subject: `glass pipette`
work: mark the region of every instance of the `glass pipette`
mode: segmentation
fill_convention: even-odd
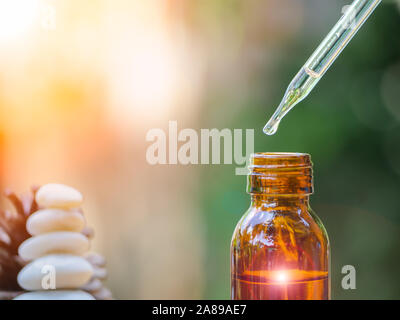
[[[280,122],[285,115],[297,104],[307,96],[319,81],[360,28],[379,4],[382,0],[355,0],[346,10],[341,18],[322,42],[290,83],[280,104],[273,115],[263,129],[265,134],[272,135],[276,132]]]

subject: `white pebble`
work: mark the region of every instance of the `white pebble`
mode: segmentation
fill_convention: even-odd
[[[39,206],[49,208],[74,208],[78,207],[82,204],[83,200],[82,194],[77,190],[71,187],[61,184],[51,183],[40,187],[36,194],[35,199]]]
[[[85,225],[85,220],[82,214],[76,210],[67,210],[52,208],[35,211],[27,220],[26,227],[29,234],[34,235],[38,235],[44,233],[58,231],[66,231],[81,232]]]
[[[30,292],[22,294],[14,298],[13,300],[96,300],[93,296],[88,293],[81,290],[59,290],[55,291],[50,290],[46,291],[42,291]]]
[[[59,231],[57,232],[46,233],[29,238],[20,245],[18,249],[19,256],[26,261],[32,260],[48,254],[57,253],[65,253],[77,255],[81,255],[89,250],[89,239],[80,233]]]
[[[19,273],[17,279],[19,285],[26,290],[36,290],[49,289],[45,286],[50,286],[54,284],[56,289],[71,289],[78,288],[86,284],[90,279],[93,274],[93,268],[89,262],[84,258],[68,254],[52,254],[36,259],[24,267]]]

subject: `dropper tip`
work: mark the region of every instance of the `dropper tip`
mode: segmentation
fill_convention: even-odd
[[[265,134],[270,135],[274,135],[277,131],[279,125],[279,121],[274,120],[276,119],[271,118],[265,126],[264,125],[263,131]]]

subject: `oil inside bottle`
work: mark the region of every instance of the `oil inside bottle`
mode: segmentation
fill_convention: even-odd
[[[324,300],[329,299],[329,279],[327,271],[284,270],[274,271],[261,270],[257,271],[245,272],[241,274],[234,274],[232,278],[232,298],[236,300]]]

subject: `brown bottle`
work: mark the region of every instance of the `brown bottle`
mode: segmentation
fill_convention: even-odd
[[[233,235],[231,246],[231,298],[246,300],[295,300],[321,300],[330,298],[329,251],[329,242],[326,231],[320,220],[309,206],[309,195],[313,192],[312,169],[311,157],[307,154],[289,153],[258,153],[252,155],[248,180],[248,192],[251,196],[251,206],[238,223]]]

